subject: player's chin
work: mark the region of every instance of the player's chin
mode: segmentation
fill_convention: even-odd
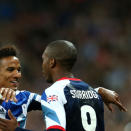
[[[18,89],[18,86],[10,86],[9,88],[15,91]]]
[[[53,83],[53,80],[49,78],[48,79],[47,77],[46,82],[50,83]]]
[[[11,87],[12,90],[16,91],[18,88],[19,87]]]
[[[10,86],[11,89],[16,90],[19,86],[19,82],[15,82],[17,83],[11,83]]]

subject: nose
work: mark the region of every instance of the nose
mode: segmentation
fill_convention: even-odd
[[[14,77],[18,79],[21,78],[21,72],[17,70],[15,70],[14,73]]]

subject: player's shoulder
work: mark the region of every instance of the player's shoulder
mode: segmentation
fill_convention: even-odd
[[[57,81],[45,90],[48,91],[57,91],[55,90],[59,91],[57,90],[62,90],[71,82],[68,80],[61,80]]]
[[[17,90],[16,93],[16,95],[21,95],[26,94],[30,95],[32,93],[30,91],[22,90]]]
[[[39,96],[39,94],[30,92],[31,91],[23,90],[17,90],[16,92],[16,96],[27,96],[25,97],[33,96],[31,97],[35,96]]]

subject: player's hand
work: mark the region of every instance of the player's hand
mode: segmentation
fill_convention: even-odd
[[[127,110],[121,102],[118,94],[114,91],[110,90],[100,87],[98,91],[98,92],[101,96],[104,102],[108,108],[112,113],[113,109],[111,105],[111,104],[115,104],[120,110],[121,111],[125,111],[126,113]]]
[[[0,88],[0,99],[4,101],[4,99],[7,103],[9,100],[12,101],[17,102],[16,96],[16,92],[13,90],[9,88]]]
[[[16,119],[13,115],[9,109],[8,111],[8,115],[10,119],[10,120],[0,118],[0,129],[2,129],[2,131],[15,131],[16,127],[17,129],[18,124]]]

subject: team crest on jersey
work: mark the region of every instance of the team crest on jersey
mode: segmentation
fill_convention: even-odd
[[[58,101],[58,96],[54,95],[51,95],[47,97],[47,102],[49,103],[54,101]]]

